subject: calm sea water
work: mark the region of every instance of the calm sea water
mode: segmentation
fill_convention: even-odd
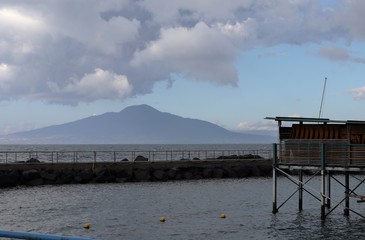
[[[48,186],[24,188],[1,189],[0,224],[3,229],[8,229],[67,235],[74,235],[104,239],[345,239],[363,239],[365,232],[365,221],[352,213],[347,219],[340,209],[331,214],[325,222],[321,222],[319,213],[320,203],[312,200],[309,195],[305,195],[304,209],[301,213],[297,211],[296,198],[289,202],[275,215],[271,214],[271,178],[251,178],[249,179],[234,179],[168,182],[160,183],[134,183],[112,184]],[[289,196],[292,183],[279,178],[284,195]],[[92,227],[88,230],[83,229],[84,223],[90,223]],[[159,222],[159,217],[164,217],[168,220],[163,223]],[[219,218],[222,213],[226,214],[226,219]],[[361,204],[359,211],[365,211]]]
[[[304,192],[304,211],[297,211],[297,199],[296,195],[285,204],[276,215],[271,214],[272,200],[272,178],[249,178],[247,179],[223,179],[190,181],[108,184],[67,185],[57,186],[23,187],[4,189],[0,189],[0,228],[22,231],[32,231],[46,233],[66,235],[73,235],[103,239],[266,239],[362,239],[365,235],[365,220],[352,212],[348,218],[343,215],[343,209],[341,205],[331,213],[323,223],[320,219],[320,202]],[[278,182],[279,190],[279,205],[296,190],[296,186],[284,177],[280,177]],[[343,195],[343,187],[333,182],[333,206],[341,202]],[[320,179],[316,177],[307,184],[314,195],[320,196],[315,190],[320,190]],[[360,213],[365,214],[365,206],[351,199],[351,206]],[[91,227],[88,231],[83,229],[84,223],[90,223]],[[356,187],[358,180],[351,177],[351,184]],[[167,222],[160,222],[159,217],[165,217]],[[344,180],[342,176],[335,176],[340,181]],[[365,189],[360,188],[358,193],[364,193]],[[225,219],[219,218],[222,213],[226,215]]]

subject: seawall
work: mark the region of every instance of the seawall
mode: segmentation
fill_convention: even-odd
[[[221,160],[216,159],[212,160],[192,160],[170,161],[155,161],[111,162],[85,163],[24,163],[0,164],[0,187],[11,187],[21,185],[30,186],[60,184],[66,184],[107,183],[136,182],[159,181],[191,180],[195,179],[224,178],[236,178],[257,177],[270,176],[272,172],[272,161],[267,159],[247,159],[241,160],[227,159]]]

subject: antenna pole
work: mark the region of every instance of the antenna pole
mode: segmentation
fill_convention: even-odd
[[[319,114],[319,118],[321,118],[322,112],[322,110],[324,99],[325,92],[326,88],[327,78],[326,76],[323,89],[321,101]]]

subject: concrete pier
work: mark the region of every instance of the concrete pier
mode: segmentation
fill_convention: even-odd
[[[198,179],[221,178],[238,178],[253,177],[270,176],[272,172],[272,164],[271,160],[259,159],[251,159],[240,160],[228,159],[220,160],[216,159],[214,160],[191,160],[169,161],[132,161],[110,162],[44,163],[22,163],[0,164],[0,187],[8,187],[20,185],[24,185],[31,186],[49,184],[101,183],[124,182],[159,181],[191,180]]]

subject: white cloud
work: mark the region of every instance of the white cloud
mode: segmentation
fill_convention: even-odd
[[[18,6],[12,7],[0,7],[0,52],[3,59],[0,60],[5,60],[14,64],[18,64],[27,55],[35,52],[40,40],[48,31],[48,27],[41,15],[35,11],[22,8]]]
[[[247,18],[249,19],[242,21],[244,22],[237,22],[234,24],[227,23],[223,24],[224,23],[217,23],[216,27],[225,35],[233,40],[234,42],[239,43],[249,40],[253,41],[256,40],[257,34],[257,29],[258,25],[256,20],[251,18]]]
[[[170,66],[171,71],[184,74],[192,78],[211,81],[224,84],[236,85],[238,80],[235,68],[233,67],[236,55],[232,44],[225,39],[219,32],[202,22],[200,22],[192,28],[186,28],[182,27],[162,29],[160,39],[149,44],[144,50],[136,52],[132,61],[132,66],[138,67],[156,63]]]
[[[52,37],[58,41],[66,39],[76,41],[92,51],[104,55],[104,57],[113,57],[114,54],[121,54],[120,50],[122,49],[124,44],[134,40],[138,37],[140,23],[136,18],[128,19],[123,16],[116,15],[105,18],[101,16],[104,11],[117,11],[121,8],[126,7],[122,0],[119,4],[114,1],[81,1],[77,2],[73,1],[63,1],[61,2],[56,2],[53,7],[56,14],[52,15],[48,15],[49,23],[53,28]],[[71,10],[66,6],[68,4],[73,6],[73,10]]]
[[[237,125],[236,130],[239,131],[274,131],[278,129],[276,122],[272,121],[262,121],[258,122],[254,122],[256,123],[248,122],[241,122]]]
[[[157,0],[146,0],[138,2],[139,4],[150,11],[157,22],[161,23],[166,26],[171,26],[175,25],[175,23],[180,21],[190,15],[191,20],[199,21],[199,20],[204,19],[209,22],[213,21],[217,21],[226,20],[232,18],[233,14],[237,9],[242,8],[250,8],[256,0],[232,0],[228,1],[216,0],[202,0],[198,1],[192,0],[177,0],[173,1]],[[185,13],[182,16],[181,12]]]
[[[57,94],[66,94],[76,102],[79,101],[86,101],[84,102],[94,101],[100,99],[123,99],[129,96],[133,88],[125,75],[118,75],[118,74],[100,69],[95,69],[94,73],[86,74],[80,79],[74,79],[63,88],[60,88],[56,83],[52,82],[48,82],[48,86],[52,93]]]
[[[23,120],[23,121],[18,122],[16,125],[7,124],[3,125],[0,129],[0,135],[4,135],[16,132],[20,132],[25,131],[36,129],[36,124],[33,122]]]
[[[347,38],[352,39],[364,40],[365,38],[365,30],[363,26],[365,6],[365,2],[360,0],[343,0],[342,3],[342,8],[337,17],[338,20],[341,21],[344,27],[348,33],[346,36]]]
[[[365,86],[357,88],[354,88],[347,91],[352,95],[354,99],[359,100],[364,100],[365,98]]]
[[[3,63],[0,63],[0,79],[6,79],[11,77],[12,75],[12,71],[11,67],[7,64]]]
[[[11,81],[13,77],[15,71],[12,66],[8,66],[10,65],[4,63],[0,63],[0,91],[8,91],[9,88],[11,84]]]
[[[358,57],[353,53],[352,53],[348,50],[347,49],[334,46],[329,46],[331,47],[323,47],[319,48],[317,53],[318,53],[319,56],[326,58],[333,61],[347,61],[354,62],[358,63],[365,64],[365,58]]]
[[[45,27],[42,21],[39,17],[35,16],[30,15],[32,14],[23,13],[16,9],[12,8],[0,8],[0,26],[3,28],[7,28],[8,31],[23,31],[27,32],[34,31],[41,31]]]
[[[318,50],[318,54],[321,56],[322,56],[331,60],[338,60],[342,61],[350,59],[350,56],[347,50],[343,48],[335,47],[323,47]]]
[[[247,49],[259,46],[283,44],[329,43],[332,47],[323,47],[318,50],[318,54],[325,58],[360,63],[365,63],[364,58],[355,56],[351,52],[336,47],[337,41],[364,41],[365,31],[363,25],[365,6],[364,1],[342,0],[336,1],[284,0],[271,1],[263,0],[233,0],[229,1],[215,0],[178,0],[174,1],[156,0],[107,0],[103,1],[93,0],[35,1],[37,0],[19,1],[4,0],[0,4],[0,62],[6,63],[12,71],[1,69],[2,79],[6,79],[6,84],[2,81],[0,88],[0,98],[22,98],[69,104],[107,98],[116,98],[121,99],[151,92],[156,82],[170,80],[172,74],[179,74],[188,78],[226,85],[236,86],[238,81],[236,65],[236,57]],[[93,69],[99,69],[107,77],[98,79],[98,72]]]

